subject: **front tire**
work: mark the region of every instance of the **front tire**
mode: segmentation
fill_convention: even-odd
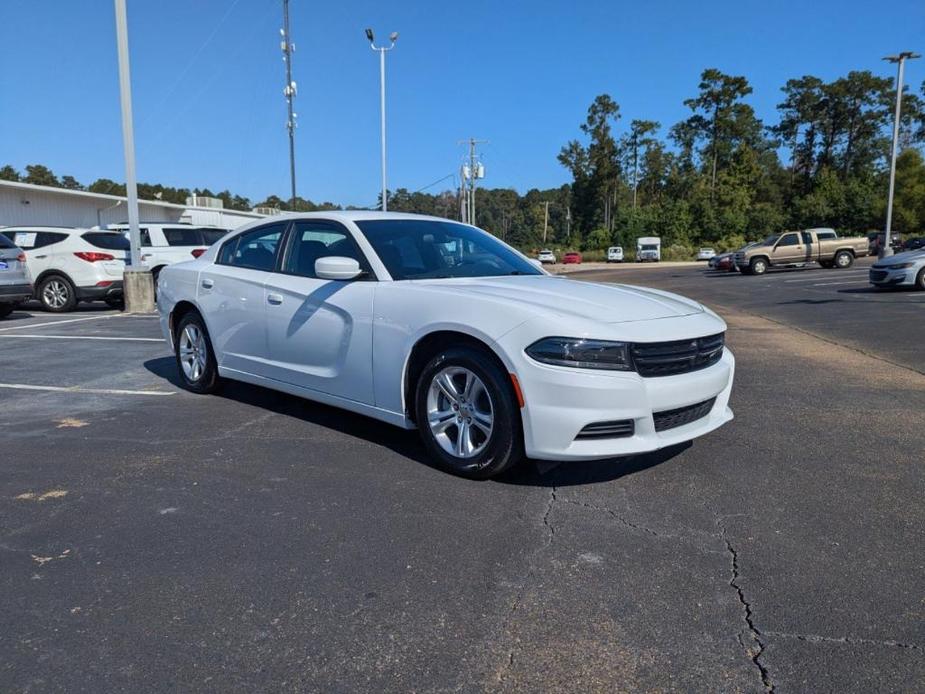
[[[201,394],[215,393],[222,384],[217,369],[217,365],[209,336],[202,317],[196,312],[190,312],[183,316],[179,322],[176,332],[175,345],[175,356],[179,373],[184,387],[193,392]]]
[[[445,349],[435,355],[423,369],[415,388],[415,415],[422,441],[430,456],[442,468],[454,474],[473,479],[486,479],[497,475],[518,463],[523,458],[523,448],[520,415],[508,375],[490,354],[472,347],[454,347]]]
[[[65,277],[61,275],[52,275],[42,280],[37,287],[36,296],[46,311],[60,313],[72,311],[77,304],[76,290],[73,284]]]
[[[749,274],[754,275],[762,275],[766,273],[767,269],[767,261],[762,258],[755,258],[750,262],[749,267]]]

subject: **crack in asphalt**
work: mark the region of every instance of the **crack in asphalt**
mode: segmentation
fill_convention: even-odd
[[[738,564],[738,553],[730,541],[721,517],[716,521],[721,531],[721,535],[731,559],[731,576],[729,584],[736,592],[738,599],[744,610],[744,620],[751,639],[757,647],[751,647],[745,643],[740,632],[738,639],[739,643],[743,646],[754,665],[758,668],[762,683],[768,692],[775,692],[768,668],[760,661],[765,648],[765,644],[762,638],[762,633],[755,624],[751,606],[746,597],[743,589],[739,583],[740,575]]]
[[[628,527],[645,533],[655,537],[677,538],[679,536],[661,533],[646,527],[629,521],[610,509],[579,501],[564,498],[560,500],[564,503],[585,508],[596,511],[606,513],[622,524]]]
[[[765,631],[763,635],[775,637],[795,639],[801,641],[811,643],[835,643],[849,645],[872,645],[920,651],[925,649],[922,645],[891,640],[884,640],[870,639],[858,637],[835,637],[810,634],[802,634],[772,631]]]
[[[529,570],[525,576],[502,626],[502,633],[506,632],[513,621],[514,616],[519,609],[535,571],[533,559],[536,554],[547,549],[552,543],[556,530],[550,521],[550,515],[557,500],[557,488],[553,485],[541,519],[546,535],[544,543],[531,557]],[[516,648],[512,646],[508,652],[507,658],[497,675],[497,679],[500,684],[504,684],[508,674],[513,667],[515,658]]]

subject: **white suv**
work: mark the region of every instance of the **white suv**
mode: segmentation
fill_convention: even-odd
[[[123,291],[123,276],[126,264],[130,263],[129,243],[121,233],[112,231],[80,229],[61,227],[3,227],[0,232],[24,251],[28,268],[34,281],[35,296],[47,311],[62,312],[73,310],[79,301],[103,300],[114,307],[121,303]]]
[[[140,246],[142,264],[150,268],[156,285],[158,274],[163,267],[179,262],[191,260],[200,256],[214,243],[226,235],[229,230],[224,228],[204,226],[196,226],[180,223],[151,223],[141,222],[140,227]],[[129,235],[129,224],[109,224],[107,228],[121,231],[127,239]]]

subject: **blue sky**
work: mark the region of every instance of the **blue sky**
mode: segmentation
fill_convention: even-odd
[[[458,169],[464,149],[456,142],[471,135],[491,141],[482,148],[489,187],[548,188],[568,181],[555,157],[561,145],[576,135],[593,96],[606,91],[620,104],[624,128],[632,118],[655,119],[667,127],[688,115],[682,100],[695,94],[700,71],[707,66],[746,76],[755,88],[750,100],[761,117],[773,123],[782,85],[788,78],[810,73],[829,80],[856,68],[892,76],[895,70],[880,57],[901,50],[925,51],[925,3],[884,4],[848,0],[753,2],[482,1],[463,3],[290,0],[295,79],[299,84],[297,147],[298,193],[311,200],[371,206],[379,190],[378,63],[362,33],[370,25],[380,37],[399,30],[399,43],[388,57],[389,185],[416,190]],[[287,197],[288,173],[283,64],[279,50],[280,0],[128,0],[138,179],[185,187],[227,188],[257,201],[272,192]],[[0,164],[42,163],[86,183],[102,176],[123,181],[113,3],[108,0],[3,0],[0,15]],[[908,63],[907,80],[917,91],[925,76],[925,59]],[[452,178],[430,190],[453,186]]]

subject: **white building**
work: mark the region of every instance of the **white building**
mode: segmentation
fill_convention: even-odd
[[[0,226],[46,226],[90,227],[126,222],[128,217],[125,197],[0,180]],[[221,201],[213,198],[194,197],[190,206],[158,201],[139,200],[139,220],[147,222],[182,222],[200,225],[211,225],[232,229],[244,223],[267,216],[262,213],[223,209]]]

